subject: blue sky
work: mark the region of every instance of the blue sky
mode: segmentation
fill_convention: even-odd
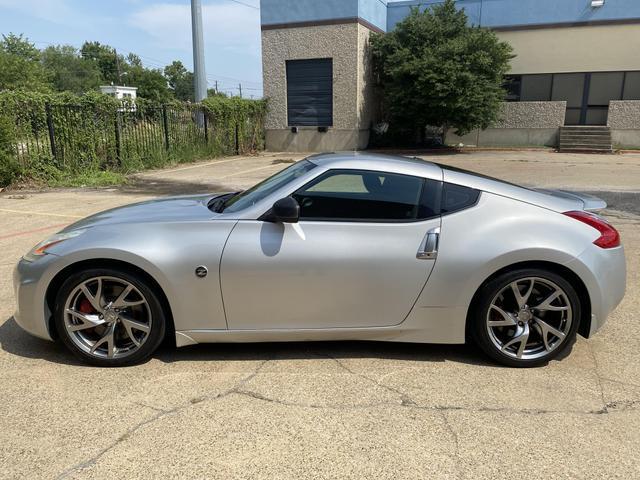
[[[70,44],[79,48],[85,40],[95,40],[114,46],[122,53],[134,52],[139,55],[147,67],[161,67],[175,59],[181,60],[188,68],[192,68],[190,0],[0,0],[0,33],[23,33],[41,49],[50,44]],[[236,92],[238,83],[243,83],[243,94],[262,96],[259,10],[228,0],[202,0],[207,74],[211,86],[218,80],[220,89]],[[243,3],[259,7],[259,0],[239,0]]]

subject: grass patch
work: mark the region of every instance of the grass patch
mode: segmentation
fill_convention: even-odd
[[[109,171],[89,171],[80,173],[65,173],[47,180],[46,185],[53,187],[102,187],[123,185],[128,182],[127,175],[119,172]]]

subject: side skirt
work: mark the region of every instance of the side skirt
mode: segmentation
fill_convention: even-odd
[[[176,345],[180,347],[202,343],[242,343],[326,341],[355,340],[418,343],[457,344],[465,344],[465,322],[466,312],[456,312],[460,315],[453,315],[449,311],[435,320],[428,321],[411,316],[400,325],[390,327],[368,328],[305,329],[295,330],[288,329],[270,330],[185,330],[176,332]]]

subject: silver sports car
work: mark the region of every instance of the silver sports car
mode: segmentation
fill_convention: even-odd
[[[462,170],[410,158],[365,154],[333,154],[308,157],[243,192],[158,199],[110,210],[77,222],[34,247],[16,266],[14,281],[18,307],[14,318],[27,332],[47,340],[58,339],[83,360],[99,366],[120,366],[148,359],[166,336],[174,336],[177,347],[200,343],[335,340],[364,340],[456,344],[472,339],[495,361],[516,367],[539,366],[569,348],[578,333],[585,337],[595,334],[625,293],[625,258],[618,231],[592,211],[607,206],[598,198],[559,191],[532,190]]]

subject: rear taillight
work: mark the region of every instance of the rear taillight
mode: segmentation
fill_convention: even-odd
[[[621,242],[619,233],[613,226],[597,215],[584,211],[571,211],[563,213],[566,215],[584,223],[592,227],[600,232],[600,237],[593,242],[596,245],[604,249],[612,248],[620,246]]]

